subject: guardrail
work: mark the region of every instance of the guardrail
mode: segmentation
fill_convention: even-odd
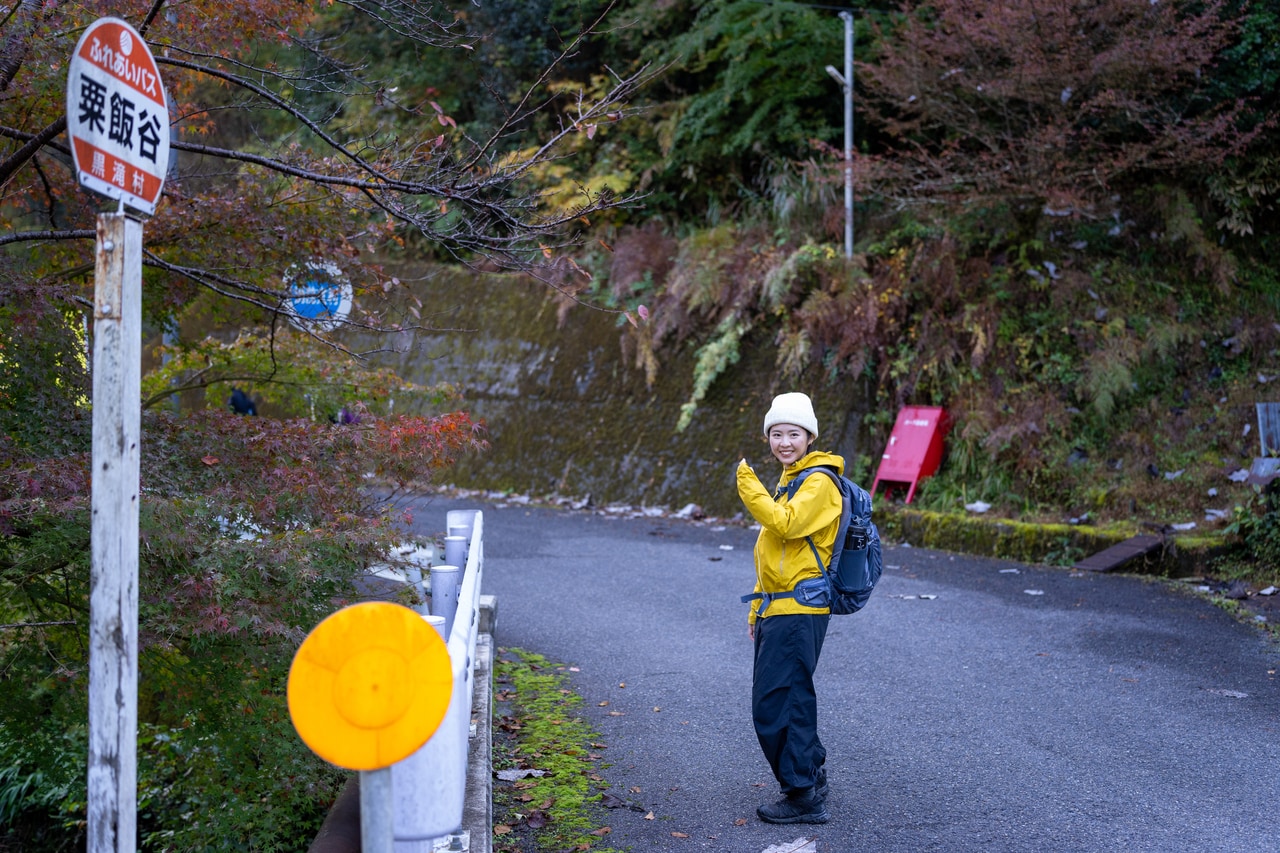
[[[483,569],[483,515],[479,510],[447,512],[449,535],[445,542],[445,566],[431,568],[431,616],[444,617],[444,634],[453,668],[453,696],[446,716],[434,735],[418,752],[392,766],[392,784],[394,793],[395,837],[397,853],[409,853],[416,850],[430,851],[435,839],[457,833],[461,828],[466,786],[468,742],[471,725],[471,703],[474,686],[474,665],[479,623],[479,601]],[[457,570],[448,565],[464,546],[466,557],[460,583],[456,583]],[[402,842],[429,842],[422,846]]]
[[[477,645],[481,620],[480,611],[484,556],[482,511],[455,510],[447,512],[444,565],[430,565],[430,604],[415,608],[439,631],[446,642],[452,669],[452,696],[445,717],[429,741],[415,753],[390,767],[389,780],[362,773],[358,810],[353,802],[357,786],[348,784],[310,848],[311,853],[358,853],[361,849],[361,831],[349,824],[391,821],[395,853],[429,853],[437,849],[469,850],[469,834],[462,830],[467,781]],[[400,577],[419,592],[422,601],[427,587],[419,567],[412,567]]]

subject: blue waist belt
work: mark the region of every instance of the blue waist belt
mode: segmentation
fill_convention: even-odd
[[[763,616],[765,611],[773,600],[787,598],[794,598],[801,604],[808,607],[819,608],[830,607],[828,584],[824,577],[814,577],[798,583],[793,590],[782,592],[760,592],[742,596],[740,600],[744,603],[759,600],[763,602],[757,612],[757,616]]]

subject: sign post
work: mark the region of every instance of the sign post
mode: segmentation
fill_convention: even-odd
[[[91,571],[89,677],[88,852],[134,851],[136,842],[137,621],[140,428],[141,303],[138,276],[141,262],[142,224],[121,214],[101,214],[98,219],[93,336],[92,402]]]
[[[132,853],[136,848],[136,801],[138,546],[140,439],[141,307],[142,223],[123,212],[126,205],[149,216],[160,199],[169,158],[169,118],[165,95],[153,57],[139,34],[122,19],[102,18],[86,28],[68,65],[67,128],[78,180],[86,188],[119,202],[119,212],[99,215],[97,224],[92,373],[92,446],[89,692],[89,750],[87,772],[88,853]]]

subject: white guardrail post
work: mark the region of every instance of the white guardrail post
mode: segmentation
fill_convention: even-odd
[[[483,513],[477,510],[447,512],[449,536],[446,542],[446,554],[454,536],[463,536],[467,539],[465,567],[457,591],[456,614],[439,613],[434,602],[435,580],[433,573],[433,616],[444,616],[449,627],[446,637],[453,673],[453,695],[444,719],[432,738],[418,751],[391,767],[394,802],[394,853],[431,853],[436,840],[460,833],[465,799],[476,646],[479,627],[479,604],[483,567]]]

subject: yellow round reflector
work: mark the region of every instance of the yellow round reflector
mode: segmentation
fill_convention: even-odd
[[[421,615],[406,607],[388,602],[366,602],[344,608],[328,616],[307,636],[295,655],[288,678],[287,697],[291,719],[300,737],[316,754],[335,765],[354,770],[382,769],[414,753],[435,733],[444,717],[452,695],[452,669],[445,643]]]

